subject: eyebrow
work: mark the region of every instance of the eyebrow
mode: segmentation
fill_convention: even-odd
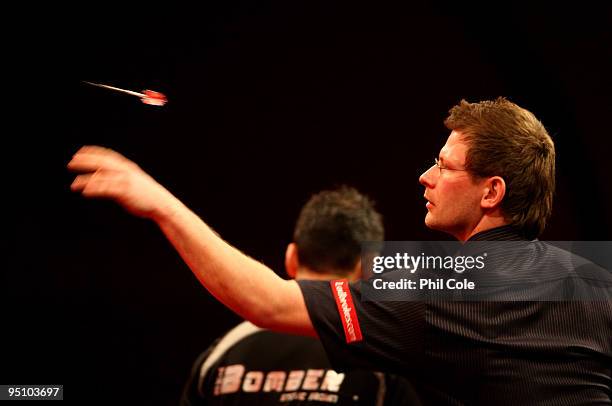
[[[444,166],[446,167],[445,159],[439,154],[438,158],[438,162]],[[452,162],[449,165],[451,166],[446,168],[448,169],[455,170],[454,168],[457,167],[457,164]]]

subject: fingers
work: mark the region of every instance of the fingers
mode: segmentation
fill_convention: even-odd
[[[72,191],[77,192],[82,191],[90,181],[93,175],[94,174],[82,174],[84,175],[80,175],[76,176],[70,187]]]
[[[120,170],[125,167],[125,163],[118,161],[111,156],[106,155],[94,154],[83,152],[77,152],[67,165],[69,170],[77,172],[94,172],[100,170]]]
[[[122,158],[127,159],[117,152],[109,148],[93,145],[85,145],[80,148],[75,154],[81,153],[100,154],[104,154],[115,155]]]
[[[114,200],[134,215],[151,218],[159,209],[165,199],[172,199],[172,195],[131,161],[114,151],[102,147],[86,146],[77,151],[67,166],[74,171],[85,172],[76,176],[71,186],[71,190],[89,198],[105,198]]]
[[[110,172],[96,171],[95,173],[83,174],[77,176],[71,185],[71,191],[79,192],[86,197],[108,197],[113,198],[119,196],[125,188],[125,178],[121,173],[115,172]]]
[[[96,146],[84,146],[77,151],[67,166],[69,170],[77,172],[95,172],[99,170],[113,170],[117,171],[130,167],[137,167],[134,163],[115,151],[107,148]]]

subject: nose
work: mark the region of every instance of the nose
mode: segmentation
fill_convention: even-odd
[[[435,177],[432,170],[436,169],[434,164],[428,169],[420,175],[419,179],[419,183],[426,187],[431,188],[434,186]]]

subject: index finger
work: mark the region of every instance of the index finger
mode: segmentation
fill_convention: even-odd
[[[100,146],[94,145],[83,145],[75,154],[75,155],[80,153],[95,154],[103,156],[112,156],[119,160],[125,161],[130,163],[131,161],[121,154],[117,152],[112,149]]]
[[[68,164],[67,167],[72,171],[94,172],[98,170],[119,170],[123,169],[128,165],[133,163],[115,151],[102,147],[86,146],[88,147],[83,147],[77,151]]]

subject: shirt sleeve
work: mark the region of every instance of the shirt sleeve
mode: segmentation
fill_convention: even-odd
[[[365,368],[405,374],[418,370],[423,362],[424,352],[425,304],[419,301],[403,302],[363,301],[359,281],[349,285],[346,281],[320,281],[300,280],[298,282],[304,297],[310,318],[332,364],[336,369]]]
[[[180,401],[180,406],[196,406],[204,403],[204,397],[200,392],[198,385],[200,372],[201,367],[208,358],[221,339],[217,339],[207,350],[200,354],[194,363],[191,370],[190,375],[187,381],[184,385]]]

